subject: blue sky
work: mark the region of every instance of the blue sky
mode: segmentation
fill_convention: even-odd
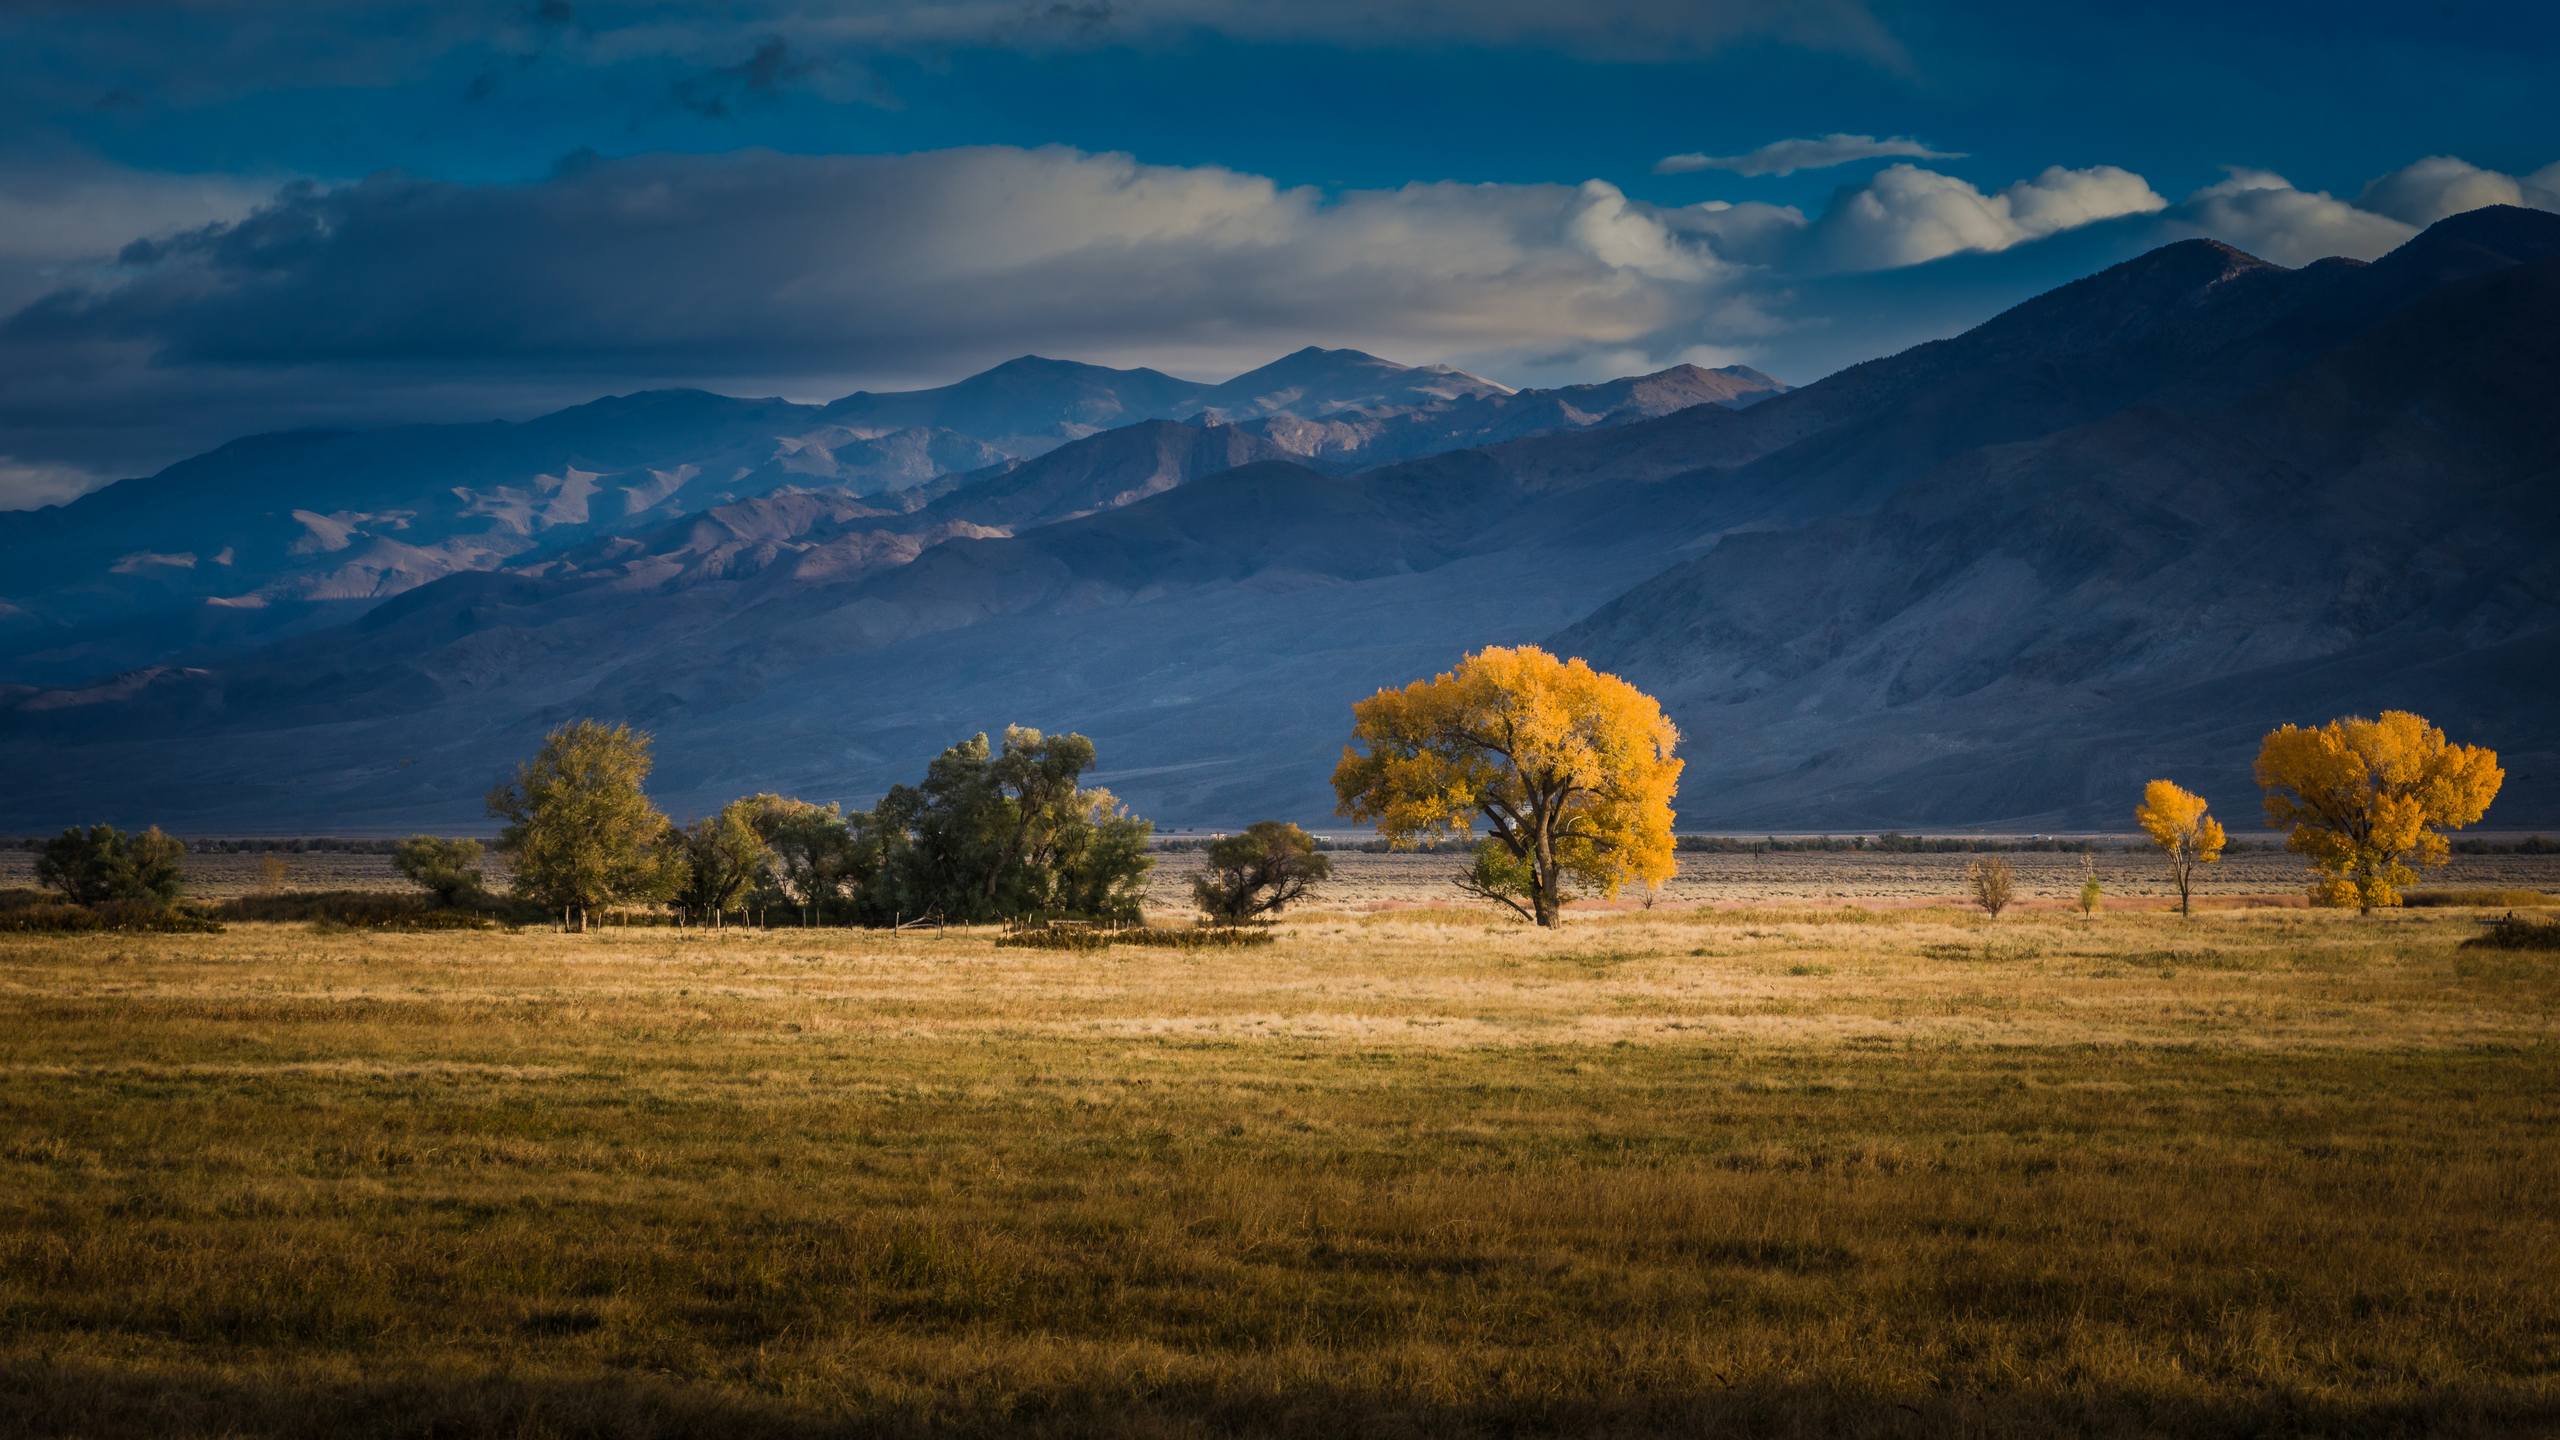
[[[2478,4],[1648,3],[1048,0],[742,0],[700,7],[580,0],[8,1],[0,26],[0,505],[50,499],[251,429],[527,412],[607,390],[673,383],[799,395],[945,379],[1027,349],[1215,375],[1304,343],[1349,343],[1538,384],[1694,360],[1752,362],[1796,381],[1975,321],[2030,292],[2165,240],[2207,233],[2284,262],[2378,253],[2451,207],[2552,201],[2560,162],[2560,7]],[[1779,174],[1752,155],[1787,141],[1822,164]]]

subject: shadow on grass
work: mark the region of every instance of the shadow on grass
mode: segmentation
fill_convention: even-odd
[[[901,1393],[831,1411],[728,1390],[641,1377],[535,1378],[489,1373],[348,1379],[257,1378],[85,1363],[41,1362],[0,1370],[0,1433],[30,1436],[558,1437],[729,1437],[733,1440],[799,1440],[836,1436],[1266,1436],[1270,1437],[1677,1436],[1881,1437],[1926,1436],[2176,1436],[2196,1440],[2260,1436],[2457,1437],[2560,1433],[2560,1400],[2476,1385],[2430,1388],[2422,1400],[2361,1403],[2262,1390],[2222,1397],[2136,1391],[2020,1390],[1988,1395],[1934,1393],[1899,1397],[1817,1386],[1748,1383],[1686,1392],[1640,1389],[1621,1396],[1448,1403],[1360,1387],[1278,1386],[1132,1378],[1129,1383],[1026,1385],[993,1378],[984,1391],[919,1396],[915,1385],[882,1378],[881,1390]]]

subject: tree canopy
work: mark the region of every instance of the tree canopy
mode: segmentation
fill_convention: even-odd
[[[2400,904],[2401,889],[2415,881],[2413,866],[2441,866],[2450,856],[2445,832],[2480,820],[2505,779],[2494,752],[2481,747],[2449,743],[2443,731],[2409,711],[2386,711],[2377,719],[2346,717],[2312,729],[2286,725],[2265,737],[2254,767],[2269,825],[2288,832],[2287,848],[2308,858],[2319,877],[2311,888],[2315,902],[2367,911]]]
[[[681,882],[680,865],[665,842],[671,823],[647,798],[643,785],[652,765],[650,736],[624,725],[582,719],[550,732],[539,753],[489,794],[490,813],[508,822],[498,844],[509,860],[519,895],[574,914],[579,925],[595,905],[670,899]]]
[[[2135,814],[2138,825],[2168,859],[2182,914],[2191,913],[2192,886],[2200,866],[2217,863],[2228,839],[2223,826],[2209,814],[2206,800],[2167,779],[2154,779],[2147,784]]]
[[[478,840],[420,835],[403,840],[394,852],[393,865],[397,872],[430,893],[442,906],[455,906],[482,890],[481,866],[484,848]]]
[[[1333,778],[1340,814],[1376,824],[1392,845],[1438,835],[1469,835],[1480,818],[1490,832],[1458,885],[1469,893],[1501,902],[1539,925],[1554,926],[1573,886],[1613,895],[1625,884],[1665,882],[1675,873],[1671,802],[1683,764],[1674,754],[1679,736],[1654,699],[1621,679],[1534,647],[1491,647],[1465,658],[1454,671],[1377,694],[1354,706],[1354,744],[1346,746]]]
[[[872,921],[936,913],[956,923],[1043,916],[1135,919],[1152,859],[1146,851],[1152,825],[1129,814],[1106,790],[1080,785],[1096,756],[1092,741],[1078,734],[1049,736],[1018,725],[1005,730],[1000,751],[983,733],[948,748],[931,763],[919,785],[894,787],[869,814],[855,817],[851,827],[857,847],[875,876],[861,905]]]
[[[45,845],[36,858],[34,870],[39,882],[57,889],[73,904],[95,905],[111,901],[169,902],[177,897],[182,885],[184,844],[154,827],[133,835],[104,824],[66,830]]]
[[[1315,884],[1331,877],[1332,865],[1309,834],[1293,822],[1271,820],[1254,823],[1241,832],[1218,839],[1207,848],[1205,869],[1193,880],[1193,898],[1204,914],[1230,924],[1277,912],[1306,895]]]
[[[715,919],[739,905],[775,862],[775,854],[755,827],[749,801],[732,802],[716,815],[700,819],[670,838],[682,861],[682,879],[674,899],[683,908]]]

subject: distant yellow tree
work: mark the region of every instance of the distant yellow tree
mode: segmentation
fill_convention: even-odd
[[[2287,725],[2265,737],[2254,767],[2270,825],[2289,831],[2288,848],[2308,858],[2320,877],[2311,888],[2316,903],[2370,910],[2400,904],[2400,889],[2417,878],[2409,865],[2441,866],[2450,851],[2443,832],[2472,824],[2482,817],[2504,781],[2495,753],[2486,748],[2448,743],[2443,732],[2412,712],[2388,711],[2375,720],[2349,716],[2309,730]]]
[[[2228,839],[2223,826],[2208,814],[2205,799],[2164,778],[2148,782],[2135,815],[2138,825],[2167,856],[2183,914],[2191,914],[2192,885],[2201,866],[2217,863]]]
[[[1533,647],[1490,647],[1465,658],[1453,672],[1378,694],[1354,706],[1354,745],[1346,746],[1333,778],[1341,815],[1377,824],[1390,845],[1402,846],[1436,835],[1470,836],[1479,817],[1489,832],[1458,885],[1472,895],[1501,902],[1541,926],[1555,926],[1573,885],[1613,896],[1625,883],[1658,884],[1675,873],[1671,801],[1683,763],[1673,755],[1679,737],[1656,701],[1623,680]]]

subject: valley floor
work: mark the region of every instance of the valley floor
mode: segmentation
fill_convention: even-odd
[[[1552,935],[1446,908],[1309,914],[1269,948],[1076,954],[997,948],[988,932],[370,934],[241,924],[218,936],[0,937],[0,1432],[54,1435],[1519,1435],[2504,1435],[2560,1429],[2560,968],[2553,955],[2458,949],[2482,917],[2454,909],[2373,917],[2279,909],[2078,915],[1774,904],[1586,916]]]

